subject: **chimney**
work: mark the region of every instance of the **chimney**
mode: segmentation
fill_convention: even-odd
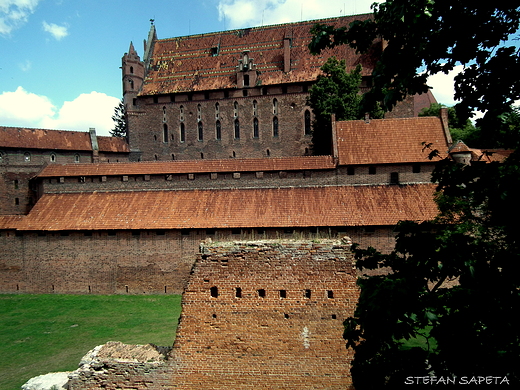
[[[284,59],[284,72],[287,73],[291,71],[291,53],[290,51],[291,47],[291,42],[290,38],[286,37],[285,39],[284,37],[284,49],[283,53]]]
[[[448,107],[443,107],[441,108],[440,109],[439,114],[441,121],[442,126],[445,134],[448,145],[451,146],[453,142],[452,139],[449,129],[448,111]]]
[[[94,163],[98,163],[99,161],[99,149],[96,132],[95,128],[89,128],[90,137],[92,150],[92,162]]]

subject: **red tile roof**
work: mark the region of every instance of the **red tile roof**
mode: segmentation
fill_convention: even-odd
[[[0,230],[12,230],[17,228],[24,219],[26,217],[22,215],[7,215],[5,216],[0,216]]]
[[[0,147],[34,149],[66,150],[87,151],[92,150],[89,132],[66,131],[38,129],[7,127],[0,126]]]
[[[117,137],[97,136],[98,146],[100,151],[103,152],[125,153],[129,153],[130,149],[128,144],[125,138]]]
[[[0,147],[9,148],[36,149],[59,150],[88,151],[92,151],[90,133],[86,132],[59,130],[53,130],[26,128],[9,127],[0,126]],[[129,147],[124,138],[97,136],[98,142],[99,150],[105,152],[114,152],[129,153]]]
[[[271,171],[328,169],[334,169],[335,165],[331,156],[307,156],[303,157],[244,159],[204,160],[182,160],[163,162],[114,163],[86,164],[69,164],[65,165],[51,164],[44,168],[37,177],[95,176],[126,175],[161,174],[190,173],[239,172]]]
[[[423,150],[423,143],[432,143],[431,147],[438,150],[442,155],[448,152],[448,142],[440,118],[436,117],[418,117],[416,118],[389,119],[371,120],[367,123],[362,120],[336,122],[336,132],[338,141],[339,165],[411,163],[428,161],[429,150]]]
[[[359,55],[347,45],[341,45],[331,50],[328,49],[316,56],[310,54],[308,47],[311,37],[310,29],[318,22],[336,26],[347,26],[356,19],[368,19],[372,14],[366,14],[328,19],[259,27],[165,39],[155,41],[150,68],[140,95],[149,95],[231,88],[236,88],[236,75],[238,62],[245,50],[249,50],[249,57],[254,60],[261,85],[268,85],[297,82],[314,81],[320,72],[320,68],[329,56],[333,55],[346,60],[347,69],[353,69],[359,62],[363,67],[363,75],[370,75],[374,64],[374,59],[381,47],[380,43],[374,47],[374,52],[370,55]],[[284,38],[291,38],[291,72],[284,73]],[[218,55],[212,56],[212,50],[218,51]]]
[[[343,186],[292,188],[207,190],[107,192],[44,194],[18,228],[24,230],[88,230],[143,229],[239,228],[266,227],[280,228],[287,227],[392,225],[401,220],[430,220],[438,213],[433,199],[434,185],[411,185],[406,186]]]

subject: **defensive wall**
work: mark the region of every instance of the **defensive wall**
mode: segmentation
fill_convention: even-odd
[[[325,240],[304,241],[282,240],[227,243],[207,243],[202,246],[183,296],[181,317],[174,345],[166,360],[160,358],[153,362],[134,360],[126,363],[100,356],[94,364],[84,366],[72,374],[69,386],[70,390],[131,388],[136,389],[256,389],[347,389],[351,386],[350,369],[352,351],[345,348],[345,342],[342,337],[344,320],[353,313],[358,297],[355,272],[350,251],[350,239],[341,241]]]

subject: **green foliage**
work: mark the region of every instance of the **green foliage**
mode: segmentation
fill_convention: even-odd
[[[114,110],[114,114],[112,118],[115,127],[110,131],[110,135],[114,137],[119,137],[123,138],[127,136],[127,128],[126,113],[126,109],[123,101],[119,101],[121,102],[116,106]]]
[[[448,160],[439,163],[431,179],[438,184],[437,200],[440,212],[436,221],[426,223],[404,222],[400,224],[395,248],[390,254],[382,254],[372,249],[355,249],[358,268],[383,271],[379,276],[366,276],[360,279],[361,296],[354,316],[345,321],[345,336],[348,346],[356,350],[352,371],[355,389],[403,388],[407,377],[414,376],[507,376],[510,386],[520,385],[520,289],[520,244],[517,233],[520,216],[520,154],[516,151],[503,163],[475,163],[464,167]],[[520,98],[520,59],[517,48],[507,43],[519,29],[520,7],[512,2],[481,3],[465,0],[455,2],[446,0],[391,0],[374,6],[374,19],[354,22],[347,29],[316,24],[310,48],[312,52],[345,43],[362,52],[367,52],[376,38],[384,39],[387,45],[373,73],[373,88],[365,97],[364,102],[382,101],[385,108],[390,109],[407,95],[427,92],[427,76],[442,72],[447,73],[460,63],[465,68],[455,79],[456,127],[465,131],[468,117],[473,110],[485,112],[471,136],[478,140],[478,147],[496,147],[517,148],[520,140],[518,110],[512,108],[512,103]],[[409,341],[425,339],[424,344],[409,348]]]
[[[144,296],[116,295],[110,296],[88,295],[0,295],[0,390],[10,390],[17,389],[30,378],[50,372],[75,370],[81,358],[91,349],[112,340],[132,344],[142,344],[153,343],[157,345],[169,346],[173,344],[180,311],[180,295],[150,295]]]
[[[336,114],[336,120],[353,120],[363,118],[364,112],[360,106],[361,99],[360,90],[360,86],[362,79],[361,73],[362,67],[359,65],[349,73],[346,72],[345,60],[338,61],[335,57],[330,57],[321,68],[323,74],[318,76],[316,83],[311,87],[308,103],[313,110],[315,119],[313,125],[313,144],[314,154],[330,154],[331,142],[331,115]],[[373,116],[381,117],[382,113],[376,110],[372,110]]]
[[[314,37],[309,46],[311,52],[318,53],[325,48],[343,44],[347,44],[361,52],[367,52],[376,38],[383,38],[387,45],[373,73],[373,88],[366,95],[368,101],[383,102],[383,107],[389,110],[407,95],[427,92],[427,77],[440,72],[447,73],[461,63],[465,68],[455,79],[455,99],[461,102],[456,106],[460,118],[468,118],[474,110],[487,112],[480,128],[492,128],[502,113],[507,112],[512,103],[520,98],[520,59],[516,46],[505,42],[517,33],[520,21],[520,7],[514,2],[497,2],[484,4],[468,0],[453,1],[449,0],[393,0],[373,5],[374,19],[352,22],[349,27],[336,28],[318,24],[312,30]]]
[[[454,107],[447,107],[448,113],[448,121],[451,135],[454,142],[461,140],[471,147],[479,147],[481,143],[479,139],[480,132],[469,119],[460,119]],[[444,104],[434,103],[428,108],[424,108],[419,114],[419,116],[439,116],[440,108],[447,108]]]

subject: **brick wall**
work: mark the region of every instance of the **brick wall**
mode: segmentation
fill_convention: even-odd
[[[69,384],[71,390],[111,388],[160,389],[165,388],[211,390],[226,389],[351,389],[350,364],[353,350],[347,350],[343,338],[343,320],[352,314],[358,298],[355,275],[348,243],[328,241],[266,241],[206,244],[202,248],[183,296],[181,318],[174,346],[166,363],[152,367],[136,362],[125,364],[102,364],[83,374]]]
[[[129,113],[129,139],[132,150],[140,149],[142,161],[182,159],[183,160],[199,159],[280,157],[299,156],[307,154],[311,137],[304,134],[304,115],[308,93],[303,92],[303,86],[297,86],[283,94],[272,87],[266,88],[254,88],[228,92],[224,99],[224,91],[216,91],[209,94],[193,94],[188,101],[188,95],[174,95],[138,98],[138,103],[134,111]],[[273,134],[273,117],[278,118],[278,135]],[[238,119],[240,126],[240,138],[235,137],[235,127],[234,122]],[[221,131],[220,139],[216,138],[216,121],[220,121]],[[258,120],[258,134],[254,133],[254,118]],[[185,130],[185,139],[181,139],[181,123]],[[199,122],[202,127],[202,140],[199,136]],[[167,139],[165,135],[165,124],[167,128]]]
[[[369,174],[369,166],[355,166],[353,172],[345,166],[332,170],[284,171],[276,171],[262,172],[260,176],[255,172],[194,173],[151,175],[101,176],[81,177],[50,178],[41,179],[44,193],[54,193],[84,191],[93,191],[169,189],[205,189],[285,187],[296,186],[361,185],[370,184],[374,185],[387,184],[391,183],[391,174],[394,172],[398,173],[400,184],[420,183],[430,183],[434,163],[424,163],[418,173],[413,173],[413,164],[400,164],[377,166],[374,174]]]
[[[395,236],[392,227],[331,227],[327,228],[265,229],[229,229],[146,231],[117,231],[57,232],[26,232],[0,231],[0,292],[107,294],[145,294],[182,293],[201,241],[209,239],[229,242],[242,239],[291,239],[296,238],[313,240],[323,237],[340,237],[346,234],[363,247],[373,246],[383,251],[388,251],[394,248]]]

